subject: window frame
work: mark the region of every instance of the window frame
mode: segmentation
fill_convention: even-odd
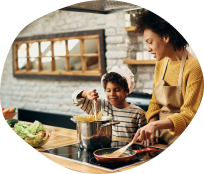
[[[50,79],[81,80],[90,80],[97,81],[101,80],[101,76],[106,73],[106,60],[105,53],[106,49],[105,38],[105,33],[104,29],[98,29],[100,30],[95,30],[81,31],[61,33],[45,35],[37,35],[29,37],[24,37],[16,38],[13,43],[12,48],[13,46],[13,76],[17,78],[37,78]],[[95,54],[95,56],[98,56],[99,71],[94,71],[86,70],[86,66],[84,61],[85,61],[87,56],[94,56],[94,54],[85,54],[81,48],[79,49],[81,50],[79,55],[81,58],[82,66],[82,70],[76,71],[71,70],[69,66],[69,60],[71,60],[66,57],[69,57],[74,56],[72,55],[70,56],[66,50],[66,53],[65,58],[68,63],[67,62],[66,70],[62,72],[61,70],[60,72],[55,69],[55,61],[53,61],[54,57],[58,57],[52,55],[52,70],[47,73],[46,71],[29,71],[29,67],[26,68],[26,70],[18,70],[18,66],[17,62],[18,60],[17,51],[18,49],[16,45],[22,43],[29,43],[38,41],[51,41],[51,43],[60,39],[64,40],[69,39],[79,39],[80,41],[80,46],[83,46],[83,43],[84,39],[89,39],[91,38],[96,39],[97,37],[98,49],[98,53]],[[41,66],[42,66],[41,61],[39,61],[39,70]],[[28,62],[29,56],[29,55],[26,56]],[[52,45],[50,49],[53,49]],[[39,55],[39,58],[41,56],[43,55]]]

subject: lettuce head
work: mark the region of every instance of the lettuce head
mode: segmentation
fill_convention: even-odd
[[[33,133],[37,133],[39,131],[46,131],[46,130],[43,126],[43,124],[38,121],[35,121],[31,126],[30,124],[30,128],[29,128],[32,134]]]
[[[17,134],[18,132],[18,135],[22,138],[26,138],[24,137],[31,138],[35,138],[36,136],[35,134],[39,131],[46,131],[46,130],[43,126],[43,124],[38,121],[35,121],[34,123],[30,125],[26,123],[20,123],[20,122],[16,124],[15,123],[14,130]]]

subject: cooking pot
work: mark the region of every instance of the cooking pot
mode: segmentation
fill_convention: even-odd
[[[136,155],[137,154],[145,152],[161,152],[160,150],[153,148],[146,148],[138,150],[127,149],[124,153],[128,155],[129,156],[112,158],[111,157],[107,157],[101,156],[105,154],[110,154],[119,149],[120,148],[103,148],[105,149],[101,149],[94,151],[94,154],[93,152],[95,159],[96,157],[96,160],[102,163],[123,163],[128,162],[133,160]]]
[[[77,132],[77,136],[79,145],[80,148],[93,149],[98,149],[110,147],[110,146],[112,139],[112,125],[114,125],[120,123],[120,122],[112,120],[112,117],[103,117],[101,120],[97,121],[81,121],[75,120],[72,116],[71,120],[76,123]]]

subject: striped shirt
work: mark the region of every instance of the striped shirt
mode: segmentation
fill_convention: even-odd
[[[136,132],[139,128],[147,124],[145,115],[145,111],[140,108],[132,103],[127,107],[125,108],[118,108],[113,105],[112,105],[107,101],[103,99],[98,99],[97,102],[97,110],[100,111],[104,108],[103,114],[101,115],[108,116],[112,116],[114,121],[118,121],[121,123],[112,126],[112,136],[123,138],[131,138],[131,134]],[[84,111],[89,115],[94,115],[94,102],[86,98],[78,98],[78,95],[83,91],[81,90],[76,90],[72,95],[72,99],[74,104],[78,107]]]

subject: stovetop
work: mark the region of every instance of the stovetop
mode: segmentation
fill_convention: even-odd
[[[98,162],[94,157],[93,153],[96,149],[95,150],[91,149],[84,149],[79,146],[79,143],[75,143],[75,144],[68,145],[41,151],[40,152],[46,153],[51,155],[55,155],[63,158],[69,160],[88,165],[90,165],[93,167],[99,168],[110,171],[116,171],[126,167],[140,163],[151,159],[158,155],[158,154],[163,152],[166,149],[160,148],[155,148],[158,149],[162,152],[146,152],[138,154],[137,153],[135,157],[131,162],[120,164],[107,164]],[[112,141],[110,148],[113,147],[117,147],[119,148],[124,146],[128,144],[127,142],[117,141]],[[145,146],[138,144],[133,144],[129,149],[137,150],[145,148]]]

